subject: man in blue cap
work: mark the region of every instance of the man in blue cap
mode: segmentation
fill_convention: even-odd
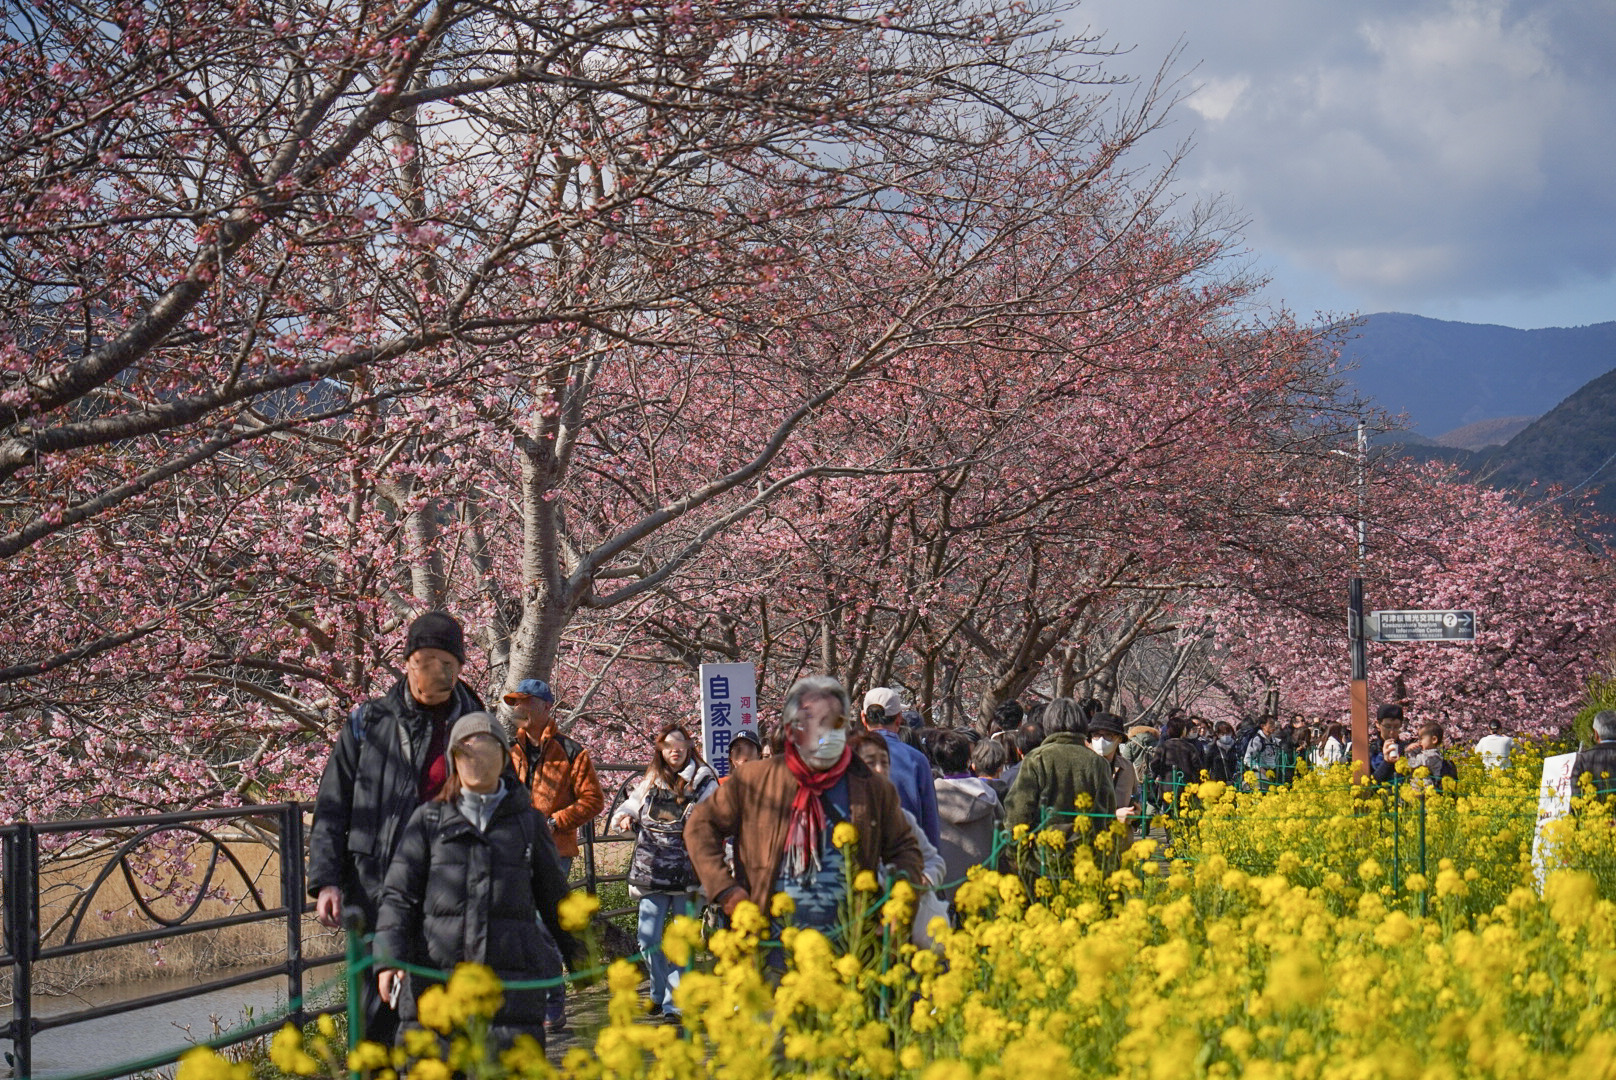
[[[543,679],[523,679],[502,697],[518,727],[511,748],[511,762],[516,775],[530,790],[533,806],[548,819],[564,875],[569,876],[578,848],[577,830],[604,810],[604,795],[587,749],[559,732],[554,720],[554,693]],[[551,1033],[565,1031],[564,989],[558,986],[551,991],[547,1020]]]

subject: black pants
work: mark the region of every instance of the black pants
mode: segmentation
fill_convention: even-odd
[[[394,1041],[400,1026],[400,1013],[381,996],[377,982],[377,972],[373,966],[365,969],[359,980],[360,1007],[364,1022],[364,1039],[390,1046]],[[360,889],[343,889],[344,923],[348,933],[373,934],[377,923],[378,903]],[[357,931],[351,926],[350,913],[358,915],[362,921]],[[410,993],[407,985],[402,993]]]

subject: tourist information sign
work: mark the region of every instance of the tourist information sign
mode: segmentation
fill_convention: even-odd
[[[1477,625],[1475,612],[1470,610],[1400,610],[1396,611],[1372,611],[1367,618],[1369,637],[1376,642],[1446,641],[1474,641]]]

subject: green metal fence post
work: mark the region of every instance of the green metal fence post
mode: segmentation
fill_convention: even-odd
[[[365,1025],[361,989],[361,980],[364,976],[364,949],[363,936],[365,928],[363,916],[350,908],[343,916],[346,951],[346,977],[348,1029],[347,1033],[349,1049],[355,1048],[364,1039]],[[350,1072],[350,1080],[358,1080],[358,1072]]]
[[[1400,778],[1394,776],[1392,789],[1393,807],[1393,827],[1394,833],[1393,886],[1394,896],[1400,895],[1401,889],[1400,844],[1400,821],[1401,785]]]
[[[1421,789],[1420,796],[1418,821],[1419,843],[1419,855],[1420,873],[1423,879],[1427,873],[1426,814],[1426,809],[1428,789]],[[1429,891],[1429,883],[1427,878],[1427,885],[1420,895],[1420,907],[1422,918],[1427,912],[1427,899]]]

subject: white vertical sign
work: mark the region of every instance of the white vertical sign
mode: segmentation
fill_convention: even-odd
[[[1575,778],[1572,773],[1577,754],[1573,753],[1544,758],[1538,811],[1532,853],[1532,859],[1540,892],[1548,869],[1545,830],[1547,824],[1570,814],[1575,793]]]
[[[728,776],[730,769],[729,746],[735,736],[745,731],[756,738],[758,734],[758,716],[754,665],[750,663],[725,663],[721,664],[701,664],[699,671],[701,690],[701,743],[704,757],[719,777]]]

